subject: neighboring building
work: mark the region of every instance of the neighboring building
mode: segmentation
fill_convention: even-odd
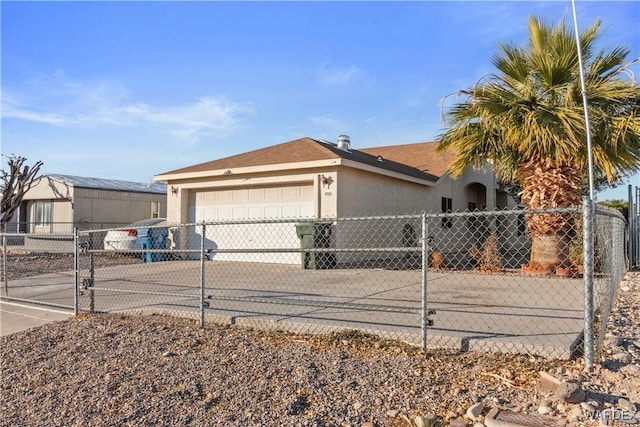
[[[305,138],[156,175],[154,180],[167,182],[167,219],[173,223],[193,223],[203,221],[275,218],[326,218],[401,214],[503,208],[514,205],[499,185],[489,164],[484,170],[469,169],[456,179],[452,179],[447,172],[455,156],[450,152],[438,153],[434,142],[387,146],[354,150],[348,137],[341,135],[337,143]],[[255,233],[247,225],[245,230],[239,229],[220,237],[218,241],[207,243],[212,247],[241,247],[244,243],[239,236],[250,236],[253,247],[273,247],[271,232]],[[337,247],[353,246],[356,239],[345,232],[335,236],[333,244]],[[290,233],[280,244],[296,244],[298,239],[292,226]],[[243,260],[243,254],[221,254],[220,259]],[[403,234],[401,230],[388,238],[398,240],[398,245],[402,244]],[[291,254],[290,263],[300,262],[299,254]]]
[[[141,183],[116,180],[53,174],[48,174],[36,179],[24,198],[22,203],[12,222],[17,221],[17,231],[28,233],[71,233],[76,226],[81,229],[114,227],[153,217],[165,217],[167,205],[166,185],[161,183]]]

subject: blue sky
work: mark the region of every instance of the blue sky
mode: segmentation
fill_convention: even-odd
[[[58,173],[146,182],[158,173],[287,141],[304,136],[333,140],[340,134],[350,135],[354,148],[435,140],[446,128],[441,119],[443,97],[466,88],[493,70],[490,60],[499,43],[525,42],[528,16],[534,14],[556,23],[565,16],[572,24],[571,1],[544,2],[496,1],[322,2],[1,2],[2,153],[26,156],[30,162],[44,161],[43,173]],[[623,44],[632,50],[628,59],[640,57],[640,1],[576,1],[580,29],[601,17],[606,30],[600,46],[605,48]],[[597,198],[627,198],[625,186]],[[634,175],[627,183],[640,186],[640,175]]]

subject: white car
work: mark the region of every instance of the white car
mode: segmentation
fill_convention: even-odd
[[[136,222],[121,229],[107,231],[104,238],[104,246],[105,250],[124,251],[135,250],[139,250],[143,249],[141,237],[148,237],[150,227],[153,227],[155,235],[164,238],[165,243],[168,230],[166,227],[155,227],[167,221],[165,218],[154,218]]]

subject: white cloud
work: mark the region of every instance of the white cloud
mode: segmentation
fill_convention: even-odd
[[[154,107],[144,104],[131,104],[120,107],[122,113],[137,121],[142,121],[168,129],[171,133],[182,139],[193,140],[202,135],[206,135],[222,137],[227,136],[235,130],[242,116],[250,112],[249,108],[229,101],[222,97],[204,97],[193,103],[165,108]]]
[[[9,87],[3,90],[2,103],[2,118],[22,120],[47,125],[71,128],[87,128],[105,125],[124,127],[152,127],[156,130],[166,132],[186,141],[197,141],[201,136],[220,137],[228,136],[238,127],[241,120],[253,112],[248,105],[231,101],[224,97],[207,96],[190,103],[168,106],[156,106],[140,102],[132,102],[126,89],[117,83],[106,80],[85,82],[69,79],[60,73],[51,76],[33,78],[18,89]]]
[[[320,82],[327,85],[344,85],[349,83],[363,74],[363,70],[353,65],[347,68],[331,67],[326,63],[321,65],[318,75]]]

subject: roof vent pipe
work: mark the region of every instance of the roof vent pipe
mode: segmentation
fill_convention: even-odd
[[[351,152],[350,137],[346,135],[339,135],[337,138],[337,147],[342,150],[344,151]]]

